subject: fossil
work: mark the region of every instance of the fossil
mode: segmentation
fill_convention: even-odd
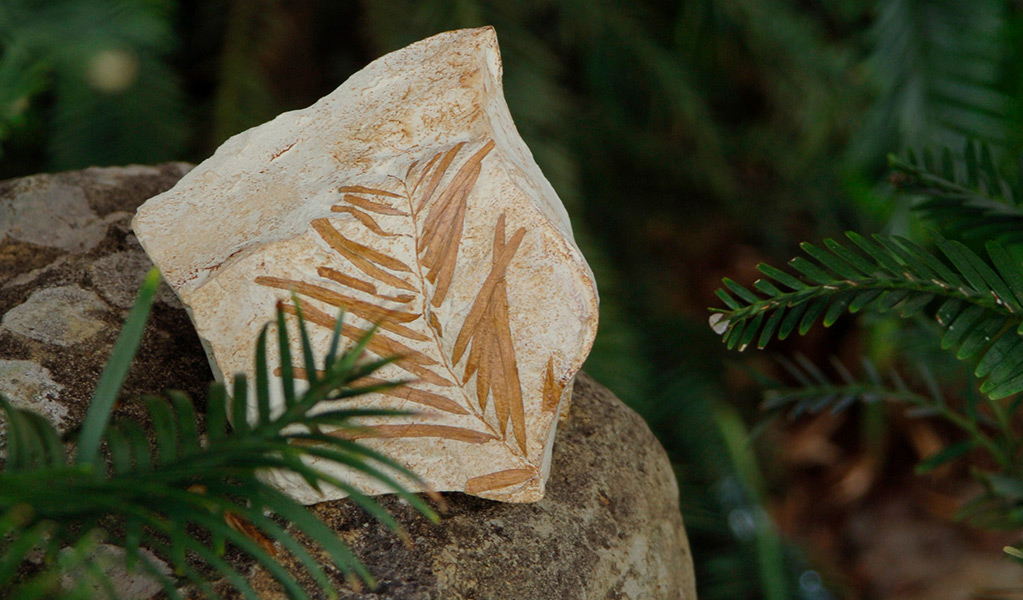
[[[346,311],[341,330],[345,340],[358,341],[374,324],[379,328],[366,349],[375,357],[400,356],[374,379],[364,378],[357,385],[376,385],[383,379],[403,379],[408,385],[359,397],[355,403],[414,411],[407,417],[368,419],[355,437],[410,467],[438,490],[455,490],[503,501],[532,501],[542,498],[558,416],[566,412],[573,380],[592,344],[597,322],[597,295],[592,275],[573,239],[567,213],[516,131],[503,98],[497,39],[491,27],[442,33],[380,58],[310,108],[288,113],[232,138],[170,190],[141,206],[133,224],[140,241],[188,309],[218,378],[238,372],[253,373],[252,343],[279,301],[292,316],[301,309],[316,347],[325,352],[340,311]],[[340,489],[319,494],[297,479],[277,473],[269,477],[304,503],[344,496]],[[385,493],[354,472],[336,473],[373,493]]]

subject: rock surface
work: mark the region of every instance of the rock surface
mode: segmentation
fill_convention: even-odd
[[[162,591],[161,583],[140,564],[136,563],[133,569],[127,569],[124,548],[101,543],[88,555],[91,568],[100,570],[112,584],[116,597],[126,600],[145,599],[152,598]],[[95,598],[107,598],[107,590],[88,573],[72,570],[63,574],[61,580],[65,590],[73,590],[86,593]],[[172,569],[164,562],[147,549],[143,548],[139,550],[143,559],[165,576],[172,574]],[[64,557],[74,556],[74,550],[66,548],[59,553]]]
[[[344,335],[354,341],[375,323],[381,327],[368,350],[380,356],[403,355],[379,373],[385,379],[413,379],[406,389],[362,396],[349,404],[417,411],[400,422],[367,419],[365,443],[407,465],[437,490],[455,490],[502,501],[531,502],[543,497],[558,416],[567,409],[573,378],[587,356],[597,329],[597,294],[592,274],[574,241],[567,213],[517,132],[503,97],[500,56],[493,28],[445,32],[379,58],[310,108],[287,113],[230,139],[171,190],[145,203],[132,224],[141,242],[189,310],[218,375],[245,372],[253,382],[254,341],[279,300],[293,313],[299,305],[313,326],[314,344],[324,356],[339,308],[348,311]],[[297,476],[276,476],[278,486],[306,504],[344,496],[338,489],[320,495]],[[375,494],[388,488],[361,474],[324,465],[323,470],[348,477]],[[293,331],[294,352],[299,352],[297,332]]]
[[[169,188],[190,168],[182,163],[153,167],[95,168],[52,175],[41,175],[0,182],[0,390],[18,405],[47,415],[62,432],[80,422],[143,276],[153,266],[131,232],[130,221],[139,204],[146,198]],[[198,400],[203,398],[211,376],[199,342],[184,310],[168,287],[162,286],[146,333],[124,389],[118,415],[143,415],[138,396],[168,388],[183,389]]]
[[[546,498],[533,504],[504,504],[457,493],[445,494],[448,508],[440,525],[430,524],[392,496],[380,498],[405,526],[415,545],[409,547],[346,500],[333,500],[311,508],[338,532],[380,581],[378,590],[361,592],[340,587],[342,599],[494,599],[510,600],[606,598],[629,599],[695,599],[691,558],[681,519],[676,483],[666,455],[641,419],[585,374],[580,374],[574,390],[572,418],[558,430]],[[0,213],[57,219],[50,223],[3,221],[0,229],[0,314],[5,314],[47,289],[73,287],[98,297],[104,308],[85,317],[102,321],[103,329],[68,346],[42,341],[0,325],[0,391],[56,419],[66,430],[79,423],[125,316],[125,305],[150,265],[127,227],[131,213],[144,199],[169,187],[188,169],[184,165],[95,169],[0,182]],[[168,387],[184,389],[200,400],[211,377],[202,348],[184,310],[166,288],[158,297],[138,358],[132,369],[119,412],[142,414],[133,398]],[[78,215],[88,211],[93,216],[65,227],[46,206],[52,201]],[[267,598],[281,597],[271,578],[254,568],[250,578]],[[45,235],[28,242],[10,231],[52,229],[61,245],[47,246]],[[69,196],[79,205],[67,205]]]
[[[460,600],[479,599],[524,600],[581,600],[586,599],[671,600],[696,598],[691,561],[679,511],[677,486],[668,458],[643,420],[585,373],[580,373],[575,386],[571,418],[559,428],[547,493],[541,501],[525,505],[499,503],[456,493],[444,494],[449,507],[439,526],[432,524],[392,496],[382,497],[382,504],[397,516],[414,542],[410,548],[347,501],[337,500],[318,504],[312,509],[339,533],[379,581],[376,591],[345,590],[337,579],[342,600]],[[251,578],[265,600],[285,598],[269,575],[258,569]]]

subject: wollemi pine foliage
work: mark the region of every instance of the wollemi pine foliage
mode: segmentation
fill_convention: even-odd
[[[772,338],[784,339],[796,331],[803,335],[819,320],[829,327],[842,315],[866,309],[881,312],[896,311],[905,318],[925,310],[932,315],[943,330],[942,349],[953,350],[959,359],[979,359],[973,374],[982,380],[981,392],[996,400],[1023,390],[1023,271],[999,241],[987,242],[986,248],[990,264],[959,241],[948,240],[933,231],[933,239],[948,263],[915,242],[900,236],[874,235],[872,239],[848,231],[849,245],[826,238],[823,249],[807,242],[800,245],[808,257],[796,257],[788,263],[798,276],[763,263],[758,268],[766,277],[755,282],[752,290],[726,278],[718,296],[728,308],[715,310],[709,321],[730,348],[744,349],[753,344],[762,349]]]

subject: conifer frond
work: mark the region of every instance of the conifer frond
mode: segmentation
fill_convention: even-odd
[[[351,347],[338,353],[340,331],[335,331],[330,354],[317,366],[301,312],[297,314],[303,365],[309,378],[307,389],[298,393],[293,369],[281,369],[286,402],[279,414],[269,410],[270,381],[266,361],[267,329],[259,337],[253,403],[244,376],[235,376],[232,397],[219,382],[211,386],[206,419],[207,435],[200,434],[192,402],[184,393],[173,391],[143,399],[152,422],[152,439],[132,420],[106,424],[159,281],[155,270],[145,282],[97,392],[79,440],[77,456],[72,459],[52,425],[39,415],[15,407],[0,394],[0,405],[7,432],[7,448],[0,472],[0,597],[42,598],[61,592],[59,574],[84,562],[67,559],[31,578],[22,576],[33,550],[41,550],[49,562],[69,553],[89,561],[88,537],[101,530],[109,542],[124,549],[127,566],[140,565],[160,583],[170,598],[181,598],[178,588],[187,582],[215,598],[200,562],[228,581],[246,598],[257,598],[239,567],[223,557],[228,543],[272,573],[290,598],[307,599],[307,590],[277,559],[278,552],[289,552],[322,594],[337,598],[336,586],[322,564],[275,516],[312,542],[354,586],[360,579],[373,586],[373,578],[337,535],[303,506],[263,481],[258,474],[272,468],[298,473],[311,487],[333,486],[348,492],[354,502],[404,537],[396,520],[373,500],[348,483],[311,466],[305,459],[314,457],[350,467],[384,483],[424,514],[437,519],[430,507],[406,485],[424,486],[417,476],[394,461],[344,437],[320,434],[318,425],[355,430],[354,419],[406,414],[397,411],[347,408],[341,403],[312,414],[323,402],[341,400],[398,383],[363,386],[357,384],[390,360],[366,361],[363,352],[373,331]],[[290,364],[290,344],[284,310],[278,305],[278,354]],[[174,568],[173,577],[157,569],[140,549],[149,548]],[[101,589],[113,589],[106,573],[91,567],[87,572]],[[259,408],[253,415],[247,409],[251,403]],[[102,442],[108,453],[97,452]]]
[[[773,413],[784,411],[793,419],[805,414],[815,414],[827,410],[838,414],[856,402],[873,403],[884,400],[898,401],[919,407],[945,402],[937,386],[928,385],[931,396],[920,394],[910,389],[897,373],[892,373],[886,381],[878,369],[869,359],[863,358],[861,364],[863,375],[859,377],[854,376],[848,367],[833,357],[831,363],[838,377],[830,377],[819,367],[802,355],[796,355],[794,362],[779,356],[779,362],[787,373],[799,384],[792,388],[775,382],[764,391],[763,410]],[[933,376],[921,365],[921,374],[924,382],[933,381]]]
[[[878,83],[878,97],[854,145],[853,154],[864,163],[890,150],[893,137],[904,147],[958,145],[964,136],[1004,145],[1009,127],[1008,116],[1012,101],[1001,79],[1006,70],[1009,54],[1009,37],[1004,34],[1007,5],[997,0],[978,0],[971,3],[968,10],[956,0],[879,0],[872,33],[873,51],[866,67]]]
[[[904,318],[927,310],[943,330],[941,348],[954,350],[958,359],[976,359],[975,376],[985,379],[980,391],[997,400],[1023,390],[1023,376],[1018,374],[1023,363],[1023,273],[1008,251],[995,241],[987,244],[990,264],[961,243],[947,240],[935,233],[935,241],[948,263],[906,238],[875,234],[871,240],[850,231],[847,235],[856,250],[827,238],[824,249],[805,242],[801,246],[808,257],[796,257],[789,264],[797,276],[763,263],[757,268],[767,277],[754,283],[753,291],[727,278],[717,294],[728,308],[716,309],[710,324],[730,348],[744,349],[753,344],[762,349],[772,338],[784,339],[796,331],[803,335],[820,319],[827,328],[843,314],[869,309],[881,312],[898,311]]]
[[[911,417],[938,417],[962,430],[968,436],[962,441],[948,446],[923,460],[917,467],[917,473],[925,473],[964,455],[975,448],[981,449],[1006,470],[1013,465],[1013,440],[1015,436],[1011,424],[1004,420],[1004,409],[996,400],[980,398],[969,390],[962,406],[951,406],[944,396],[934,376],[925,364],[918,365],[918,381],[915,386],[909,386],[895,370],[883,377],[877,367],[867,358],[861,360],[862,375],[856,377],[847,366],[833,357],[830,362],[837,377],[830,376],[803,355],[797,355],[795,362],[780,357],[779,362],[796,382],[797,386],[788,386],[774,381],[764,394],[763,408],[774,416],[785,412],[791,418],[826,411],[839,413],[857,402],[869,403],[888,401],[909,407],[906,414]],[[927,393],[917,391],[916,387],[924,387]]]
[[[931,150],[925,149],[919,158],[912,150],[903,158],[890,154],[888,161],[893,173],[891,179],[900,191],[921,197],[912,208],[948,235],[968,241],[980,241],[996,239],[1007,245],[1016,245],[1023,242],[1023,180],[1009,181],[1000,174],[990,147],[971,140],[966,143],[962,158],[957,157],[946,147],[939,161]]]

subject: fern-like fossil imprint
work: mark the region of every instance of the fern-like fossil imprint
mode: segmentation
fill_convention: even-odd
[[[339,187],[340,199],[330,210],[355,220],[345,225],[363,228],[382,243],[397,236],[412,236],[416,259],[410,264],[343,234],[335,222],[336,217],[314,219],[310,225],[330,249],[354,267],[348,275],[328,266],[319,266],[317,282],[275,277],[256,277],[257,284],[295,292],[306,320],[333,330],[336,318],[313,305],[309,299],[343,309],[369,322],[378,323],[380,331],[369,342],[368,350],[380,356],[401,355],[395,364],[415,378],[413,384],[380,392],[448,414],[475,417],[476,427],[426,423],[391,424],[372,427],[358,435],[391,438],[436,437],[468,443],[505,442],[511,454],[520,458],[522,466],[470,479],[466,491],[475,492],[518,484],[537,476],[537,467],[527,461],[527,431],[522,389],[510,325],[506,273],[528,232],[523,226],[510,231],[505,213],[499,214],[493,226],[489,268],[457,333],[444,331],[435,311],[449,302],[459,252],[463,245],[468,200],[494,142],[488,139],[472,153],[464,142],[412,164],[391,190],[355,185]],[[554,410],[562,387],[554,383],[549,361],[543,410]],[[346,323],[341,334],[352,340],[360,339],[367,331]],[[409,347],[411,341],[438,348],[428,354]],[[449,389],[448,396],[421,388],[423,384]],[[404,220],[404,230],[390,230],[383,225],[398,223],[397,216]],[[475,398],[464,386],[475,377]],[[294,314],[299,307],[289,304],[284,309]],[[366,379],[360,381],[372,386],[380,381]]]

